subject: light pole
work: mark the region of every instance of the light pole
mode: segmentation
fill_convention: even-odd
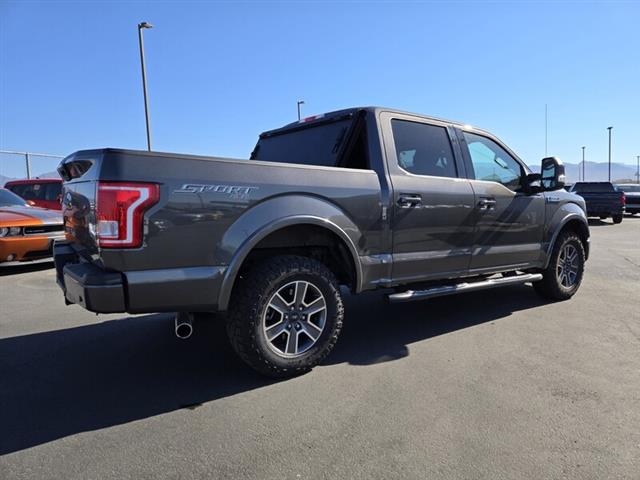
[[[301,111],[300,106],[306,103],[302,100],[298,100],[300,101],[297,101],[297,111],[298,121],[302,120],[301,119]]]
[[[608,181],[611,182],[611,132],[613,127],[611,126],[607,128],[608,132],[608,136],[609,140],[608,145]]]
[[[585,146],[582,146],[582,181],[584,182],[586,181],[585,174]]]
[[[142,76],[143,89],[145,112],[146,123],[147,145],[148,150],[151,151],[151,140],[150,121],[148,103],[146,72],[144,52],[143,37],[142,30],[153,28],[153,25],[146,22],[142,22],[138,24],[138,31],[140,55],[141,62]]]
[[[637,171],[636,175],[637,179],[637,183],[640,184],[640,155],[638,155],[637,158]]]

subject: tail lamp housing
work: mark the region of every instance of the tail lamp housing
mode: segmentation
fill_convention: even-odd
[[[135,248],[142,246],[144,221],[144,213],[159,200],[159,185],[150,183],[114,182],[99,182],[97,186],[96,211],[96,236],[98,244],[101,248]]]

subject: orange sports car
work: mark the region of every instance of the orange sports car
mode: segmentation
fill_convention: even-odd
[[[61,212],[32,206],[25,200],[4,188],[0,188],[0,266],[51,257],[54,239],[64,239],[63,222]]]

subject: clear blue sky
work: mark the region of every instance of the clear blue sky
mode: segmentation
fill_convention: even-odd
[[[77,149],[107,146],[146,148],[136,23],[144,20],[156,25],[145,33],[154,149],[159,150],[247,158],[260,132],[295,120],[297,98],[305,99],[304,115],[358,105],[383,105],[462,121],[492,130],[533,166],[544,156],[544,105],[549,107],[549,153],[571,163],[580,161],[580,147],[586,144],[588,161],[607,161],[607,126],[613,125],[613,161],[632,164],[640,153],[640,2],[221,2],[41,2],[0,0],[0,148],[67,154]],[[4,164],[5,175],[14,167]]]

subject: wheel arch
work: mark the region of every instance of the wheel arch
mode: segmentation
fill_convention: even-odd
[[[569,214],[558,225],[555,229],[547,248],[544,269],[548,266],[555,244],[560,234],[566,231],[572,231],[576,233],[582,242],[585,253],[585,261],[589,255],[590,234],[589,231],[588,223],[584,215],[574,214]]]
[[[218,296],[218,310],[225,311],[228,307],[232,292],[238,276],[247,260],[257,247],[271,236],[284,232],[291,228],[302,228],[307,227],[325,232],[340,242],[348,254],[353,276],[353,290],[357,292],[361,291],[362,267],[354,238],[358,239],[361,235],[359,230],[353,222],[334,205],[320,199],[298,196],[298,200],[286,197],[286,203],[282,203],[283,197],[269,207],[255,208],[256,212],[247,212],[236,223],[230,227],[222,241],[224,249],[233,252],[224,276]],[[279,212],[278,216],[274,218],[273,212]],[[317,208],[308,208],[313,205]],[[307,211],[294,211],[299,209]],[[247,235],[247,231],[253,232]],[[255,226],[256,221],[260,222]]]

